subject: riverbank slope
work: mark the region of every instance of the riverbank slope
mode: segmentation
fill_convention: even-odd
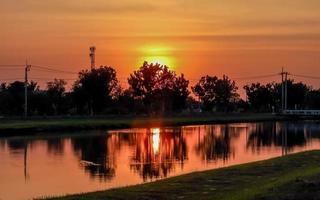
[[[318,199],[320,196],[320,190],[318,189],[320,185],[320,151],[310,151],[258,162],[219,169],[193,173],[189,174],[140,185],[91,193],[67,196],[58,198],[53,198],[49,200],[86,200],[115,199],[119,200],[124,199],[136,200],[140,199],[149,200],[153,199],[157,200],[174,199],[211,199],[228,200],[232,199],[237,200],[264,199]]]
[[[20,134],[24,135],[33,134],[38,132],[59,131],[87,130],[90,129],[117,129],[121,128],[144,127],[167,126],[194,125],[205,124],[222,123],[245,122],[274,121],[286,120],[288,117],[269,114],[249,114],[224,114],[206,115],[162,117],[164,118],[136,117],[132,116],[128,117],[121,117],[117,116],[113,117],[78,118],[63,118],[29,119],[25,120],[21,119],[6,119],[0,120],[0,136],[8,136],[16,134]]]

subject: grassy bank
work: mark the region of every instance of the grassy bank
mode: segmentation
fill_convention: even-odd
[[[125,199],[133,200],[138,199],[154,199],[158,200],[167,199],[217,199],[221,200],[226,199],[242,200],[257,199],[315,199],[309,197],[319,197],[320,193],[319,187],[320,167],[320,151],[310,151],[259,162],[220,169],[194,173],[136,186],[77,195],[62,197],[52,199],[59,200],[72,200]]]
[[[92,118],[76,118],[54,119],[41,119],[19,120],[0,120],[0,136],[14,134],[27,134],[46,131],[76,130],[93,129],[111,129],[124,128],[139,127],[162,126],[194,125],[197,124],[220,123],[241,122],[254,122],[259,121],[282,120],[286,119],[280,116],[276,116],[271,114],[224,114],[220,115],[180,116],[174,117],[156,118],[136,117]]]

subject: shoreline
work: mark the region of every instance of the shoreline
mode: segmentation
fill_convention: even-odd
[[[191,173],[174,177],[164,179],[149,183],[101,191],[70,195],[59,197],[43,197],[43,199],[49,200],[102,199],[153,199],[157,200],[168,199],[232,199],[236,200],[253,199],[286,199],[288,196],[293,197],[300,195],[300,199],[307,199],[315,195],[320,196],[320,191],[315,189],[320,182],[320,167],[318,164],[320,161],[320,150],[314,150],[270,159],[256,162],[217,169]],[[300,190],[306,191],[302,194]]]
[[[68,131],[91,130],[114,129],[137,128],[145,128],[159,126],[173,126],[196,125],[214,124],[235,123],[270,121],[279,121],[296,120],[302,118],[295,118],[271,114],[246,114],[227,114],[222,114],[203,115],[187,116],[171,116],[159,118],[139,117],[132,116],[96,117],[90,118],[86,117],[80,118],[49,118],[29,119],[25,120],[21,119],[4,119],[0,120],[0,137],[3,136],[32,135],[42,132],[59,131]]]

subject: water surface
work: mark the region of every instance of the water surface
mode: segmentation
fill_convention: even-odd
[[[15,200],[30,199],[41,196],[52,196],[93,191],[141,183],[191,172],[217,168],[271,158],[291,153],[314,149],[320,149],[320,122],[278,122],[250,123],[215,125],[189,126],[166,128],[157,127],[109,131],[87,131],[76,134],[61,133],[39,136],[0,138],[0,200],[10,199]]]

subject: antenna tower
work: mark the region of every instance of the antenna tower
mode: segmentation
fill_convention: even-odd
[[[91,62],[91,69],[94,69],[95,67],[95,52],[96,48],[97,47],[93,46],[91,47],[90,48],[90,54],[89,54]]]

